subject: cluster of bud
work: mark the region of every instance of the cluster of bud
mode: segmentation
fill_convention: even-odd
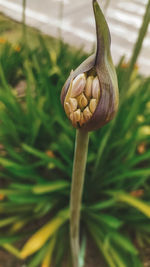
[[[87,76],[87,74],[86,73],[82,73],[77,76],[77,77],[73,79],[71,83],[64,101],[64,108],[66,113],[68,117],[71,121],[73,126],[76,127],[82,127],[86,122],[90,120],[92,116],[95,111],[100,98],[100,85],[99,80],[97,76]]]

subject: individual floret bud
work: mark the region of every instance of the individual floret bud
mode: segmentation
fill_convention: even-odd
[[[82,112],[81,112],[79,124],[80,124],[80,127],[82,127],[83,123],[84,125],[86,121],[84,117]]]
[[[69,99],[70,107],[71,111],[76,111],[78,104],[77,100],[75,98],[71,98]]]
[[[75,122],[79,122],[80,121],[81,111],[79,108],[78,110],[74,112],[74,116]]]
[[[88,101],[84,94],[82,93],[79,97],[78,95],[77,101],[78,99],[78,104],[80,108],[81,109],[85,108],[87,106],[88,102]]]
[[[85,87],[86,81],[86,79],[85,74],[81,74],[79,75],[73,80],[72,85],[71,93],[71,97],[74,97],[72,98],[79,96],[83,91]]]
[[[87,79],[85,89],[85,95],[89,101],[90,97],[91,99],[92,93],[92,85],[94,76],[93,78],[93,76],[89,76]]]
[[[93,7],[96,25],[97,41],[97,47],[96,52],[82,63],[75,71],[71,71],[71,73],[64,86],[61,95],[61,101],[67,115],[71,122],[74,127],[83,129],[86,131],[91,131],[100,128],[110,121],[115,115],[118,109],[119,98],[117,78],[115,68],[113,64],[111,55],[110,46],[110,34],[108,26],[103,14],[97,2],[97,0],[93,0]]]
[[[90,102],[89,106],[91,113],[94,113],[97,105],[97,99],[91,99]]]
[[[86,107],[83,112],[83,115],[85,119],[85,121],[89,121],[92,116],[92,112],[91,114],[89,107]]]
[[[70,114],[72,112],[70,104],[67,102],[64,104],[64,106],[66,113],[66,114]]]
[[[98,77],[95,77],[92,84],[92,97],[98,100],[100,96],[100,85]]]

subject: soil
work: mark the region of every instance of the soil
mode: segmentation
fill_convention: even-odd
[[[20,261],[13,256],[6,252],[2,249],[0,249],[0,267],[23,267],[27,266],[23,264],[22,261]]]
[[[85,266],[83,267],[108,267],[104,261],[103,257],[99,254],[99,251],[91,239],[90,241],[90,238],[87,247],[87,253],[85,261]],[[6,252],[5,250],[1,249],[0,250],[0,267],[24,267],[28,266],[24,262],[17,259],[12,255]],[[145,249],[140,251],[141,257],[143,260],[143,267],[150,267],[150,248],[145,248]],[[65,263],[64,266],[65,267]]]
[[[107,267],[107,265],[105,263],[103,258],[99,255],[99,251],[91,239],[89,239],[87,246],[87,251],[86,256],[85,263],[84,267]],[[25,262],[19,260],[15,258],[16,257],[6,252],[5,250],[1,249],[0,250],[0,267],[24,267],[28,266],[25,263]],[[64,267],[65,267],[65,263],[64,262]],[[148,267],[147,265],[146,267]]]
[[[89,239],[87,246],[87,253],[85,261],[85,266],[83,267],[107,267],[107,266],[103,258],[100,254],[98,249],[91,239]]]

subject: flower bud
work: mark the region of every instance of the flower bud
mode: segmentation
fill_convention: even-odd
[[[81,109],[81,110],[87,106],[88,102],[88,101],[85,95],[84,94],[83,92],[82,94],[78,96],[77,101],[78,99],[78,104]]]
[[[97,2],[97,0],[93,0],[93,7],[96,25],[97,41],[97,47],[96,52],[82,63],[75,71],[71,71],[70,75],[65,84],[62,91],[61,96],[61,101],[67,115],[71,122],[74,127],[79,128],[85,129],[87,131],[91,131],[100,128],[110,121],[115,115],[117,111],[118,107],[119,98],[118,93],[118,86],[116,72],[112,60],[110,48],[110,34],[108,26],[103,14]]]
[[[90,75],[87,79],[85,89],[85,95],[89,101],[90,97],[91,98],[92,93],[92,89],[93,77],[91,76]]]
[[[85,119],[85,121],[87,121],[92,117],[92,113],[90,111],[89,107],[86,107],[83,112],[83,115]]]
[[[85,74],[81,74],[79,75],[73,80],[72,84],[71,97],[76,97],[78,96],[83,92],[86,82]]]
[[[74,98],[70,98],[69,101],[71,111],[76,111],[77,109],[78,103],[76,99]]]
[[[89,106],[91,113],[94,113],[97,105],[97,100],[95,99],[91,99],[90,102]]]
[[[96,99],[99,99],[100,95],[100,84],[98,78],[99,77],[95,77],[92,84],[92,97]]]

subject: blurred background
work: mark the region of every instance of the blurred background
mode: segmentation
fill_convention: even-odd
[[[72,45],[79,47],[83,47],[86,52],[90,52],[95,42],[95,27],[91,4],[91,0],[42,0],[27,0],[26,19],[27,24],[35,27],[45,33],[58,38],[61,29],[61,34],[64,41]],[[106,13],[112,37],[112,52],[115,63],[117,63],[120,58],[123,54],[129,59],[132,49],[137,37],[144,13],[147,0],[107,0],[105,1],[100,1],[103,8]],[[22,15],[22,0],[0,0],[0,11],[13,18],[16,20],[21,21]],[[150,52],[150,27],[143,44],[143,48],[140,56],[138,62],[140,66],[140,71],[145,75],[150,75],[150,62],[149,58]]]
[[[71,70],[77,68],[91,53],[95,47],[95,26],[91,0],[0,0],[0,267],[71,267],[69,232],[69,211],[70,193],[75,137],[75,131],[66,116],[60,101],[60,94],[63,86]],[[108,20],[112,39],[112,53],[116,67],[120,96],[119,110],[114,120],[99,130],[90,134],[90,139],[83,198],[83,205],[81,213],[81,242],[80,267],[91,267],[95,266],[110,267],[150,267],[150,26],[150,0],[98,0]]]

